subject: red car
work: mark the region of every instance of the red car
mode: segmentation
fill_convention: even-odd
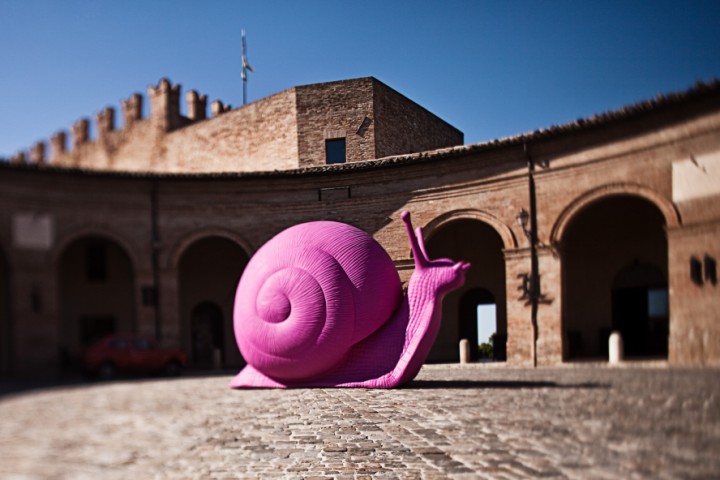
[[[127,335],[114,335],[103,338],[87,349],[84,354],[84,364],[86,371],[105,379],[114,377],[117,372],[161,372],[167,375],[179,375],[187,360],[187,356],[184,351],[177,349],[164,349],[157,346],[154,341],[144,338]]]

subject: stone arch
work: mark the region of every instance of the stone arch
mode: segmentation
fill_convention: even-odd
[[[492,216],[485,213],[472,210],[460,210],[443,215],[430,222],[425,242],[428,254],[432,258],[449,258],[468,261],[472,264],[465,276],[466,280],[463,287],[450,293],[444,298],[442,307],[443,323],[428,360],[435,362],[457,361],[459,357],[458,343],[463,337],[476,344],[480,340],[487,342],[487,338],[479,339],[477,325],[477,305],[483,303],[482,299],[473,295],[472,292],[486,291],[492,297],[497,308],[496,315],[496,335],[504,343],[507,337],[507,303],[505,261],[503,251],[516,245],[515,238],[507,227]],[[471,345],[472,356],[477,358],[477,345]]]
[[[551,245],[557,245],[561,243],[569,225],[573,218],[588,205],[608,197],[620,195],[626,195],[640,197],[655,205],[664,217],[666,226],[670,228],[682,224],[680,215],[674,204],[665,197],[648,187],[633,183],[616,183],[601,186],[588,191],[576,198],[561,212],[552,228],[550,237]]]
[[[58,303],[60,314],[58,319],[59,337],[62,367],[80,367],[80,355],[84,348],[105,335],[119,333],[133,333],[137,332],[136,277],[138,260],[129,244],[116,234],[103,229],[85,228],[66,235],[55,250],[53,260],[57,284]]]
[[[238,282],[250,258],[249,252],[237,241],[239,237],[223,229],[206,229],[200,232],[195,232],[177,243],[169,259],[177,274],[178,286],[178,315],[180,330],[180,343],[190,355],[190,363],[199,367],[209,367],[216,357],[225,367],[240,367],[244,362],[234,342],[233,315],[234,297]],[[211,304],[217,306],[218,310],[209,315],[207,307]],[[222,323],[220,331],[214,326],[218,317]],[[217,352],[210,351],[217,348]]]
[[[179,263],[182,256],[189,247],[197,241],[211,237],[218,237],[225,238],[232,241],[240,247],[248,256],[252,256],[255,250],[252,244],[240,235],[228,229],[220,227],[209,227],[194,231],[184,236],[175,242],[168,255],[166,266],[169,268],[178,268]]]
[[[134,271],[136,271],[140,268],[142,255],[139,253],[137,248],[121,234],[113,229],[102,226],[95,226],[89,225],[73,230],[62,236],[50,253],[50,264],[54,266],[56,270],[59,262],[66,248],[79,239],[86,237],[100,237],[105,238],[119,245],[129,257]]]
[[[490,226],[495,230],[502,240],[505,249],[512,249],[518,246],[517,240],[513,232],[506,224],[490,213],[476,209],[458,209],[443,214],[430,221],[427,225],[422,228],[426,239],[430,238],[437,231],[444,225],[459,219],[471,219],[480,221]]]
[[[628,335],[628,355],[667,356],[667,332],[668,318],[658,318],[656,303],[667,298],[668,258],[667,230],[668,209],[664,210],[648,196],[629,193],[623,189],[609,194],[585,196],[588,201],[575,203],[583,206],[575,209],[555,240],[562,243],[562,310],[563,350],[565,359],[590,358],[607,358],[608,339],[611,331],[620,330],[623,335]],[[670,221],[679,219],[671,214]]]

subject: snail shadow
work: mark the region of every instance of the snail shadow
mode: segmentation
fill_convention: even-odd
[[[422,390],[427,389],[475,389],[479,390],[490,389],[607,389],[611,388],[610,384],[589,382],[579,383],[560,383],[549,381],[504,380],[489,380],[485,381],[465,380],[414,380],[402,388]]]

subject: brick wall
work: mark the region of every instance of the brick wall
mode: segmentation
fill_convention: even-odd
[[[297,97],[299,167],[322,165],[326,164],[325,149],[325,139],[346,138],[346,162],[353,162],[375,159],[375,131],[373,105],[373,78],[358,79],[296,87]]]
[[[169,133],[163,140],[163,151],[157,162],[153,166],[152,171],[175,172],[237,172],[267,170],[283,170],[297,167],[298,147],[298,132],[295,113],[295,89],[290,89],[230,111],[210,120],[195,123]]]
[[[394,155],[412,153],[464,144],[464,134],[427,110],[380,82],[374,82],[373,91],[375,110],[375,149],[376,159]]]
[[[372,77],[295,87],[233,110],[221,103],[213,102],[213,118],[207,118],[206,98],[191,90],[187,97],[187,117],[180,113],[181,87],[163,79],[157,86],[148,87],[151,115],[142,119],[142,97],[137,93],[123,103],[123,126],[116,128],[114,108],[106,108],[96,116],[94,129],[98,133],[91,139],[89,119],[80,120],[72,127],[71,146],[67,146],[67,134],[61,131],[52,138],[50,156],[51,164],[99,170],[167,172],[239,172],[285,170],[301,167],[326,165],[325,142],[330,139],[346,139],[346,162],[366,161],[383,156],[408,153],[462,144],[462,133]],[[31,147],[30,163],[44,163],[46,154],[44,142]]]
[[[716,327],[720,305],[717,285],[706,279],[700,286],[689,277],[690,258],[720,257],[717,246],[719,215],[716,181],[702,184],[706,190],[689,189],[688,176],[715,176],[720,150],[720,91],[710,95],[597,126],[568,127],[565,131],[515,139],[402,161],[389,160],[324,171],[296,171],[240,176],[141,176],[72,172],[35,166],[0,165],[0,248],[7,263],[0,270],[0,286],[10,284],[10,315],[2,317],[13,337],[13,369],[29,373],[52,369],[62,344],[62,304],[57,267],[66,247],[85,235],[102,235],[120,245],[130,258],[135,276],[135,323],[140,333],[155,334],[155,309],[142,303],[139,288],[153,284],[151,210],[153,189],[157,188],[163,342],[188,347],[187,314],[181,305],[180,259],[195,239],[218,236],[229,238],[249,255],[280,230],[300,222],[328,219],[354,224],[373,236],[393,258],[405,282],[413,271],[409,247],[399,212],[410,209],[415,225],[427,227],[429,236],[458,219],[482,222],[496,230],[503,244],[506,301],[508,363],[525,364],[531,362],[530,305],[521,296],[519,275],[530,272],[529,240],[514,219],[521,208],[529,209],[527,154],[535,159],[541,286],[545,297],[539,307],[538,364],[556,364],[563,359],[569,307],[582,301],[595,306],[600,294],[591,286],[574,298],[567,298],[564,240],[572,241],[569,226],[592,207],[611,197],[635,197],[650,205],[661,217],[668,232],[667,267],[670,295],[670,362],[680,364],[703,365],[720,363],[720,336]],[[53,242],[43,250],[15,244],[13,221],[18,214],[53,218]],[[598,244],[589,263],[610,265],[628,252],[603,250]],[[631,234],[609,215],[589,224],[613,230],[613,235]],[[450,325],[446,338],[453,337],[458,325]],[[142,128],[146,120],[138,120],[132,128]],[[617,218],[627,213],[618,207]],[[471,282],[482,278],[470,275]]]

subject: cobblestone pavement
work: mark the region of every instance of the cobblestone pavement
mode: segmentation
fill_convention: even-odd
[[[264,478],[425,478],[720,478],[720,370],[586,367],[531,370],[480,365],[458,366],[427,366],[409,387],[391,391],[323,389],[233,391],[225,387],[231,377],[163,379],[75,385],[0,395],[0,479],[29,478]]]

